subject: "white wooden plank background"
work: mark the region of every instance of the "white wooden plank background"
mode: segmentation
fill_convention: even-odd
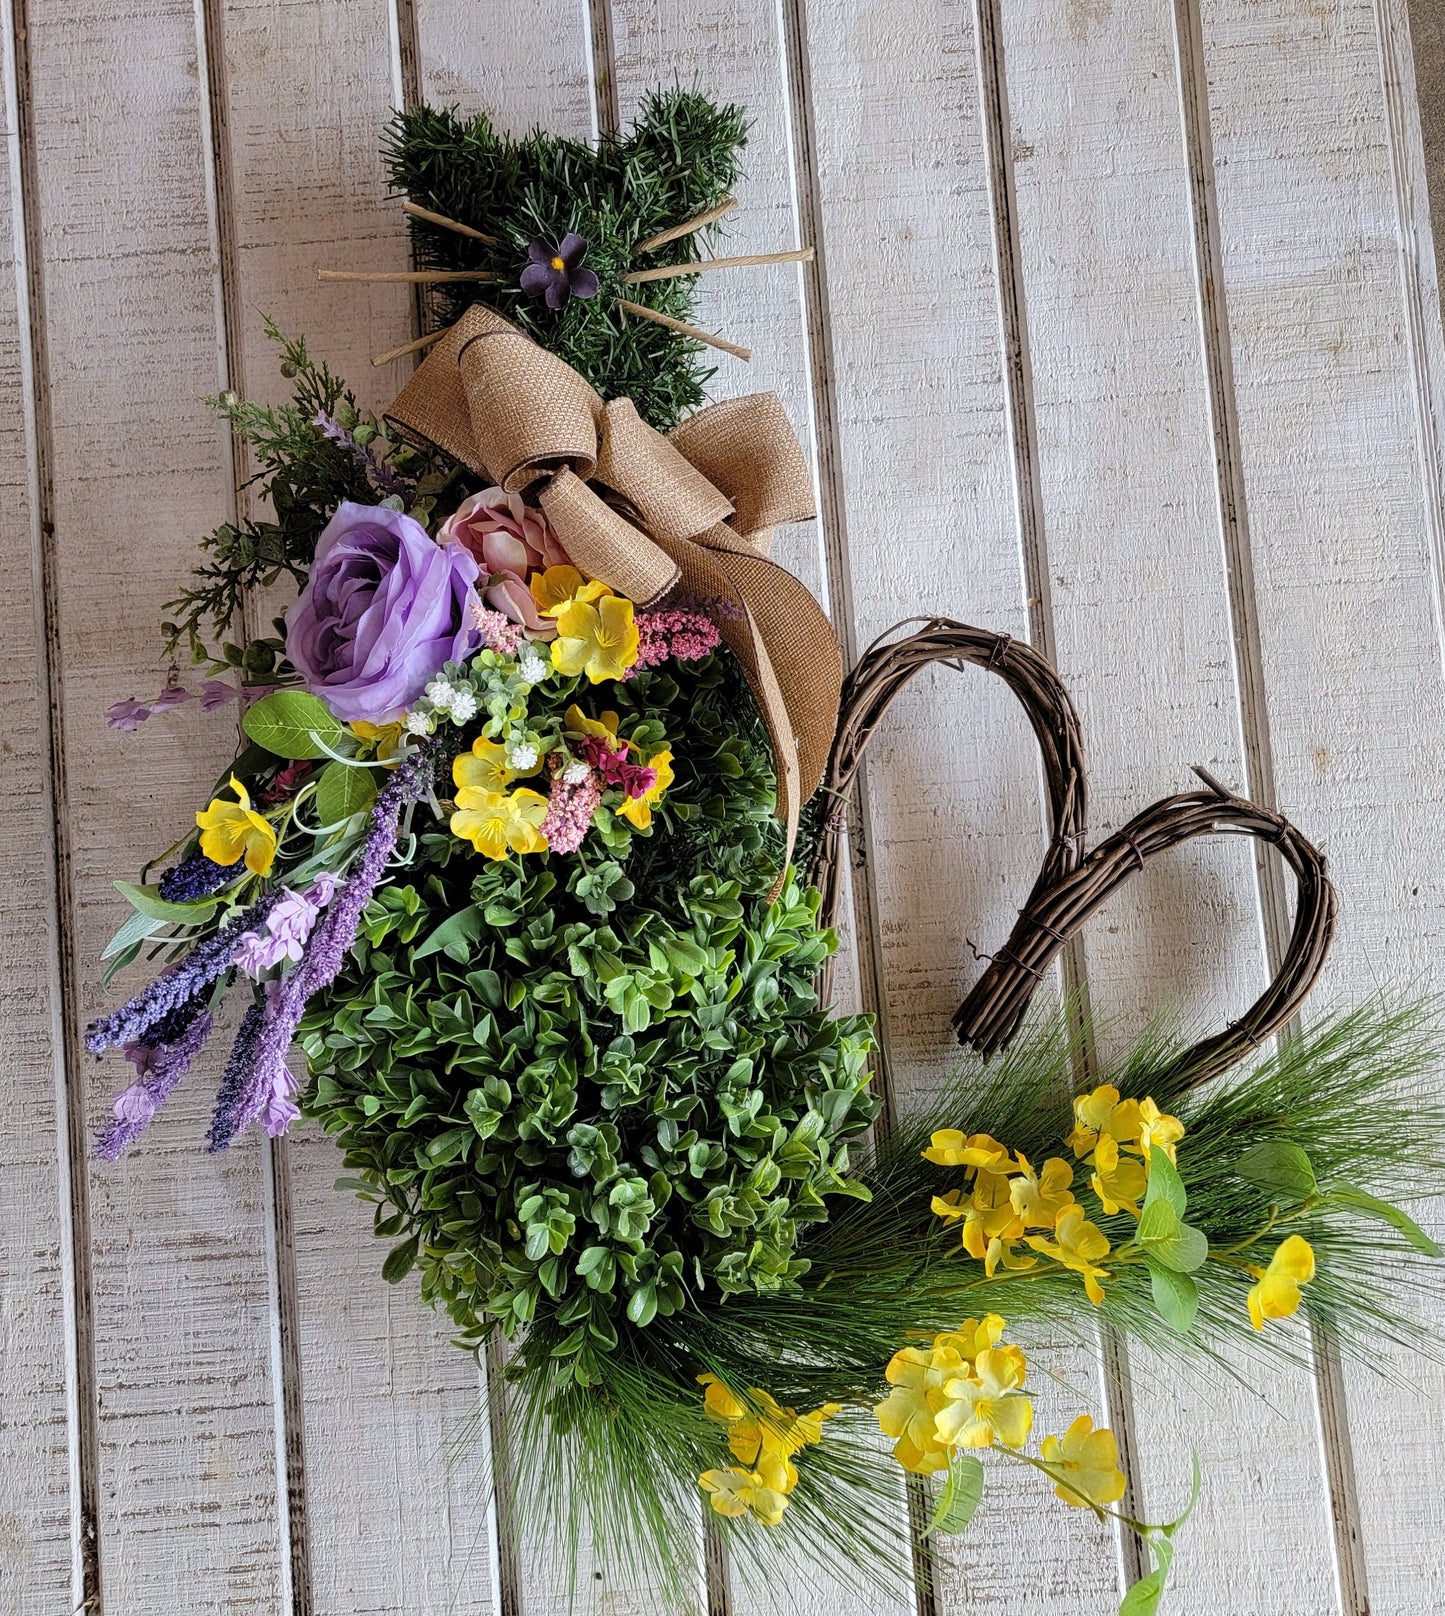
[[[204,1156],[205,1082],[187,1084],[124,1166],[100,1169],[84,1153],[112,1081],[81,1056],[75,1030],[99,1000],[95,954],[114,917],[110,881],[133,875],[161,824],[183,825],[228,753],[224,728],[186,711],[119,739],[103,730],[104,706],[154,685],[157,611],[201,533],[232,509],[233,451],[195,400],[226,385],[275,396],[261,313],[306,333],[372,403],[391,396],[404,370],[366,362],[413,329],[404,291],[317,288],[313,267],[404,265],[400,211],[385,199],[374,135],[390,108],[420,97],[588,138],[629,119],[650,84],[692,81],[751,107],[755,130],[729,240],[742,252],[813,243],[817,262],[706,280],[703,322],[754,347],[752,366],[721,360],[718,393],[777,388],[815,464],[823,520],[787,534],[784,557],[829,604],[850,653],[902,616],[938,611],[1034,640],[1070,682],[1086,727],[1096,837],[1204,764],[1294,816],[1328,851],[1346,910],[1319,1004],[1430,975],[1445,920],[1442,412],[1445,364],[1404,0],[430,0],[426,0],[9,0],[4,21],[0,265],[0,754],[4,768],[0,997],[6,1103],[0,1117],[0,1611],[22,1615],[278,1612],[290,1616],[545,1616],[564,1602],[556,1544],[498,1542],[480,1454],[450,1469],[443,1450],[477,1404],[476,1376],[409,1290],[385,1287],[365,1218],[330,1188],[336,1157],[316,1134]],[[1139,1508],[1167,1514],[1197,1448],[1208,1490],[1181,1548],[1170,1609],[1191,1615],[1400,1616],[1445,1608],[1445,1377],[1414,1367],[1421,1394],[1339,1366],[1201,1384],[1106,1344],[1043,1356],[1128,1435]],[[974,972],[967,944],[1000,940],[1039,857],[1037,766],[1024,722],[994,682],[939,673],[901,701],[870,756],[841,994],[880,1011],[895,1103],[916,1103],[949,1065],[949,1013]],[[766,1585],[719,1568],[699,1596],[712,1613],[1109,1612],[1138,1564],[1129,1550],[1018,1477],[1004,1477],[932,1596],[885,1605],[846,1569],[768,1563]],[[1254,995],[1281,940],[1280,893],[1238,847],[1175,858],[1098,916],[1071,966],[1097,1006],[1126,1026],[1161,1001],[1220,1018]],[[584,1551],[581,1608],[614,1616],[660,1609],[655,1592],[601,1578]],[[1043,1403],[1064,1418],[1078,1399],[1052,1387]]]

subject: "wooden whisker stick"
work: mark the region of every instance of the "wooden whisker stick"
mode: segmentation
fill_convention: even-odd
[[[698,231],[736,208],[738,204],[735,197],[727,196],[714,207],[682,223],[647,238],[635,245],[630,256],[637,256]]]
[[[746,361],[751,360],[751,351],[667,314],[624,299],[616,299],[616,306],[633,315],[654,322],[678,333]]]
[[[447,333],[444,329],[428,333],[402,345],[372,357],[371,362],[373,367],[382,366],[394,360],[429,347]]]
[[[427,284],[469,281],[492,281],[498,277],[491,271],[432,271],[357,272],[330,270],[318,270],[318,280],[322,282]]]
[[[499,245],[498,239],[418,204],[406,198],[402,204],[403,211],[412,216],[491,246]]]
[[[680,264],[630,272],[620,277],[620,284],[630,285],[688,276],[716,270],[780,263],[812,261],[814,254],[810,247],[784,252],[709,259],[687,264]]]

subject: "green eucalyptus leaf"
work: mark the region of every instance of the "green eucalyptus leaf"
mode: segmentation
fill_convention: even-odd
[[[1328,1191],[1331,1202],[1388,1224],[1402,1234],[1412,1246],[1426,1256],[1437,1258],[1442,1255],[1442,1247],[1400,1208],[1347,1184],[1336,1184]]]
[[[973,1455],[953,1452],[942,1490],[925,1534],[956,1535],[968,1527],[981,1501],[985,1485],[985,1472],[982,1463]]]
[[[248,737],[274,755],[291,760],[320,758],[328,755],[326,748],[338,749],[347,733],[322,700],[303,691],[285,690],[272,693],[251,706],[243,716],[242,725]]]
[[[1178,1272],[1155,1261],[1148,1262],[1154,1305],[1168,1326],[1181,1336],[1189,1332],[1198,1311],[1199,1297],[1197,1285],[1186,1273]]]
[[[1279,1199],[1297,1202],[1306,1200],[1317,1191],[1317,1180],[1308,1154],[1299,1146],[1289,1141],[1268,1140],[1247,1150],[1234,1165],[1236,1173]]]
[[[159,896],[159,888],[117,880],[113,884],[137,912],[165,923],[179,925],[198,925],[207,921],[213,916],[222,900],[217,897],[182,903],[165,900]]]
[[[369,769],[333,761],[323,770],[316,783],[315,811],[323,825],[337,825],[370,807],[377,793],[375,777]]]
[[[1144,1204],[1144,1208],[1161,1203],[1167,1203],[1180,1218],[1185,1214],[1187,1203],[1187,1196],[1176,1165],[1162,1148],[1155,1147],[1150,1150],[1148,1161],[1149,1181]]]

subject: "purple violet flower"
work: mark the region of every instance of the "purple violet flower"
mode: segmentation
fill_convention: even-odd
[[[570,298],[591,299],[599,290],[598,276],[582,264],[590,245],[586,239],[573,232],[568,232],[556,247],[541,237],[534,238],[529,247],[529,263],[522,271],[520,282],[522,290],[532,296],[543,296],[549,309],[560,310]]]
[[[94,1153],[102,1160],[113,1161],[134,1142],[160,1109],[205,1043],[212,1026],[212,1014],[204,1012],[194,1017],[174,1042],[156,1044],[132,1043],[126,1047],[126,1056],[136,1066],[137,1080],[114,1100],[112,1120],[99,1132]]]

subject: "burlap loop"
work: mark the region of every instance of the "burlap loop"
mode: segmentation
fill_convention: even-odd
[[[387,414],[407,437],[432,444],[510,493],[532,490],[577,568],[643,607],[670,591],[712,613],[754,692],[775,754],[779,817],[786,823],[788,858],[795,843],[799,809],[823,776],[836,722],[842,671],[839,647],[824,612],[801,582],[767,558],[775,525],[815,514],[809,470],[781,404],[773,394],[758,394],[709,406],[664,436],[641,420],[629,399],[602,401],[582,376],[493,311],[474,304],[418,368]]]

